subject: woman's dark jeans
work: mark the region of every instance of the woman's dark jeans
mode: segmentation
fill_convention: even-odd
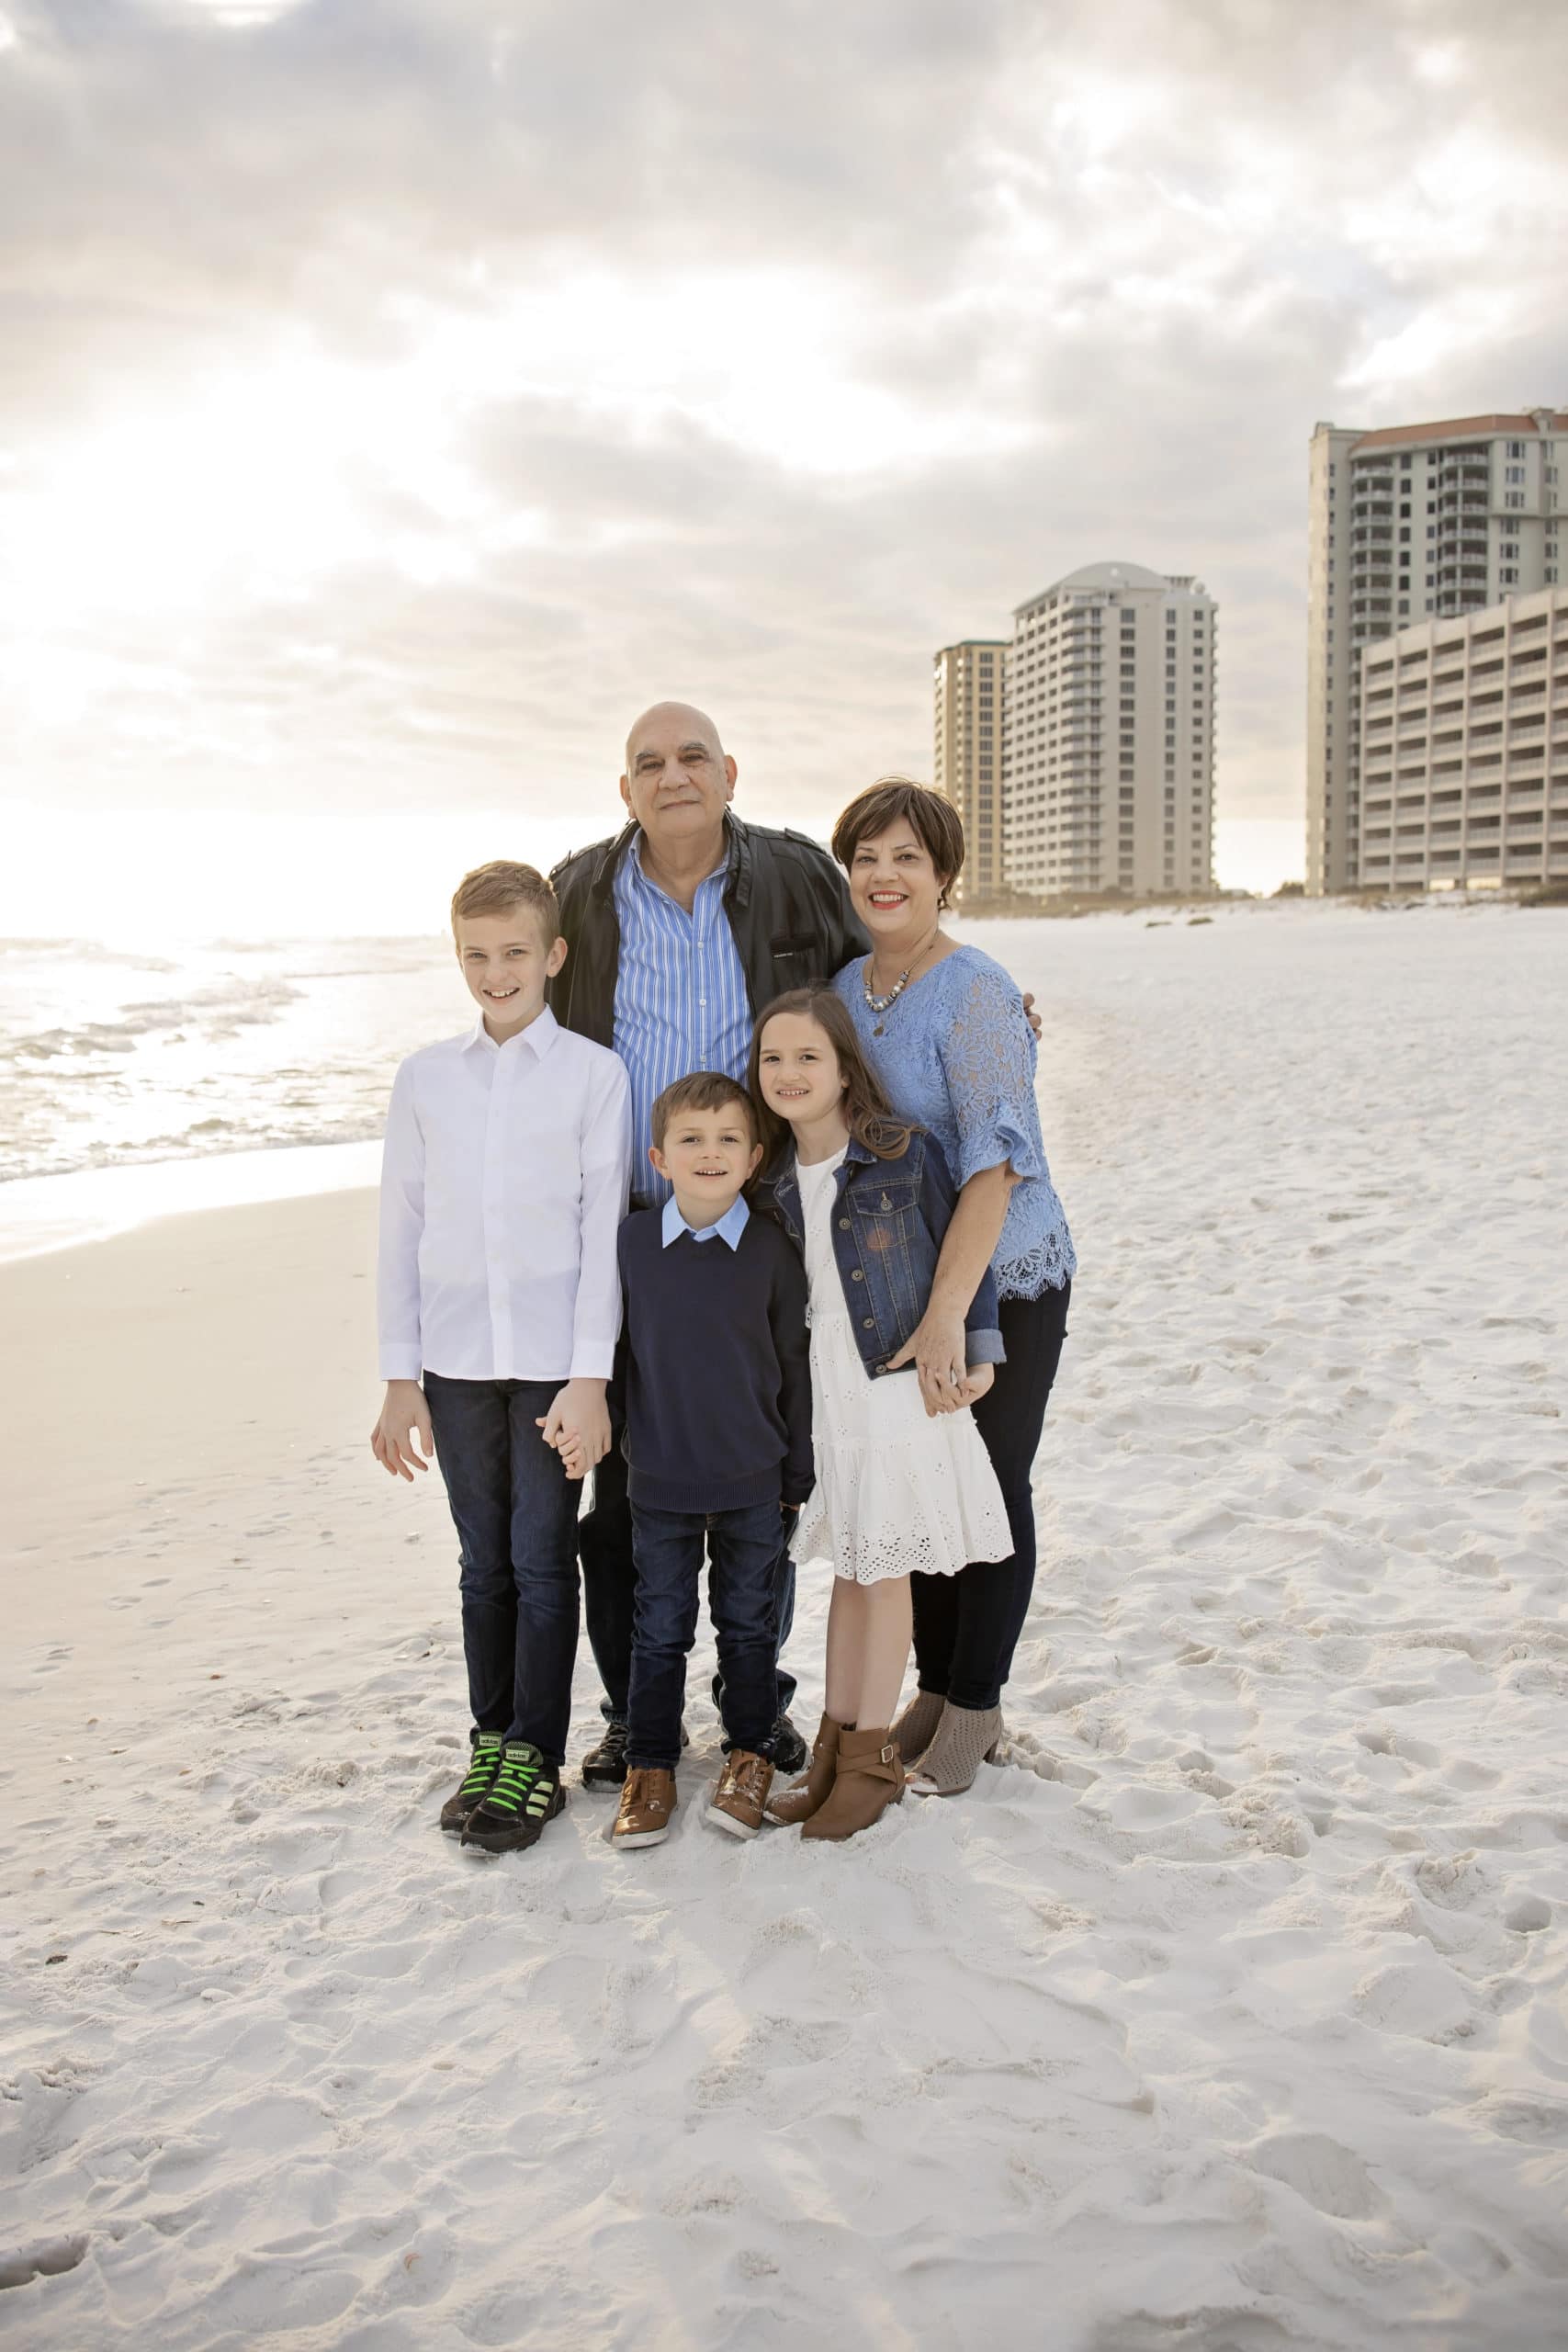
[[[1003,1299],[998,1315],[1007,1359],[998,1369],[992,1387],[972,1409],[1004,1496],[1015,1551],[1007,1561],[972,1563],[955,1576],[911,1575],[914,1647],[920,1690],[946,1696],[954,1705],[979,1710],[998,1705],[1029,1606],[1037,1565],[1032,1471],[1065,1339],[1071,1283],[1035,1300]]]
[[[546,1444],[536,1422],[547,1412],[563,1382],[453,1379],[426,1372],[423,1382],[438,1460],[459,1542],[462,1627],[474,1728],[533,1743],[558,1770],[564,1762],[579,1623],[576,1524],[581,1485],[568,1478],[558,1453]]]

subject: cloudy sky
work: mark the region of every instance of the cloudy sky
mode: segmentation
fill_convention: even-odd
[[[1556,0],[772,0],[768,7],[640,0],[0,0],[0,787],[45,928],[65,874],[89,911],[107,888],[152,889],[176,841],[244,881],[329,867],[346,920],[400,919],[387,876],[457,848],[544,856],[611,826],[620,736],[641,703],[671,693],[705,702],[741,763],[744,808],[822,831],[844,796],[884,767],[930,770],[930,652],[957,635],[1003,630],[1010,606],[1079,563],[1114,557],[1201,575],[1221,603],[1220,818],[1230,866],[1302,807],[1305,449],[1314,419],[1372,424],[1568,399],[1567,14]],[[14,858],[0,920],[25,916]]]

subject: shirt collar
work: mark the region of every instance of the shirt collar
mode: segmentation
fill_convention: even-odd
[[[532,1023],[514,1038],[505,1041],[505,1046],[524,1046],[528,1048],[536,1059],[542,1061],[550,1049],[559,1033],[559,1026],[550,1007],[547,1004]],[[481,1012],[465,1041],[464,1051],[481,1046],[497,1054],[505,1048],[491,1037]]]
[[[633,832],[622,870],[632,888],[665,895],[660,887],[648,876],[643,865],[641,853],[646,835],[639,825]],[[727,876],[732,857],[733,837],[729,820],[727,813],[724,846],[719,860],[697,886],[700,891],[715,881]]]
[[[703,1229],[694,1229],[686,1224],[672,1193],[662,1209],[662,1246],[667,1248],[683,1233],[690,1233],[694,1241],[701,1243],[716,1235],[724,1239],[732,1251],[738,1250],[742,1234],[750,1217],[749,1206],[743,1196],[739,1196],[721,1219]]]

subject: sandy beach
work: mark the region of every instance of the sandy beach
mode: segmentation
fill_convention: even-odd
[[[1044,1132],[1081,1258],[1066,1356],[1036,1471],[1042,1575],[1007,1706],[1010,1750],[962,1802],[904,1804],[852,1849],[714,1837],[695,1802],[717,1758],[700,1639],[677,1834],[648,1855],[609,1851],[610,1802],[581,1791],[535,1853],[497,1862],[455,1850],[434,1825],[467,1741],[453,1538],[434,1475],[411,1495],[371,1464],[373,1197],[363,1190],[189,1215],[0,1269],[8,1360],[4,1773],[0,2338],[27,2347],[296,2352],[962,2352],[1002,2343],[1081,2352],[1529,2352],[1561,2342],[1568,2274],[1568,1316],[1562,1261],[1568,1130],[1568,911],[1432,905],[1400,913],[1309,905],[974,929],[1042,1001]],[[792,1651],[807,1729],[818,1712],[829,1571],[804,1571]],[[592,1737],[597,1690],[581,1645],[571,1756]]]

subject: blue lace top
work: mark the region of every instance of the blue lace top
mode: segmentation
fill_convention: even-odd
[[[1048,1170],[1034,1090],[1036,1049],[1018,988],[1005,969],[975,947],[964,944],[913,982],[883,1015],[871,1012],[863,998],[864,957],[840,970],[833,983],[846,1004],[863,1048],[898,1115],[919,1122],[937,1137],[959,1188],[977,1172],[1007,1159],[1021,1181],[1013,1189],[992,1265],[999,1297],[1036,1298],[1048,1287],[1061,1288],[1077,1269],[1066,1217]]]

